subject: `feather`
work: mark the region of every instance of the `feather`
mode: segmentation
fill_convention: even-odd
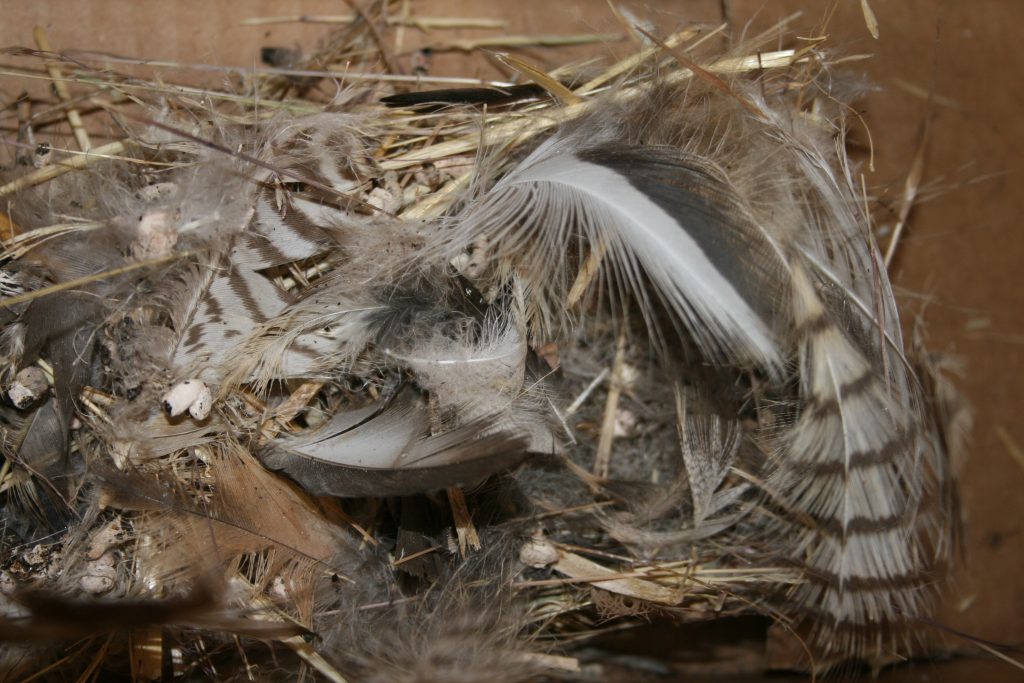
[[[23,371],[44,356],[52,368],[53,385],[51,394],[38,403],[20,435],[12,459],[38,479],[26,485],[36,489],[36,497],[54,529],[61,529],[68,521],[81,467],[73,463],[69,449],[70,444],[69,429],[75,416],[78,397],[83,387],[98,376],[98,333],[109,311],[109,306],[123,294],[124,278],[103,279],[102,274],[123,264],[123,236],[114,226],[106,225],[87,233],[77,240],[64,238],[37,248],[31,255],[50,281],[61,283],[87,276],[98,276],[96,280],[80,287],[32,299],[18,315],[18,328],[25,332],[17,341],[17,352],[12,359]]]
[[[787,524],[795,555],[807,564],[808,582],[795,591],[799,603],[818,615],[817,640],[827,651],[861,651],[874,645],[857,640],[874,629],[897,628],[921,614],[930,600],[929,575],[936,563],[928,554],[942,545],[929,520],[937,448],[907,394],[907,378],[887,389],[880,371],[831,319],[817,297],[805,271],[795,268],[796,315],[804,335],[801,357],[801,382],[804,401],[799,418],[784,443],[776,484],[795,519],[808,518],[809,526]]]
[[[534,82],[500,88],[461,88],[432,90],[424,92],[410,92],[387,96],[379,100],[388,107],[415,109],[419,111],[436,111],[452,105],[470,105],[494,107],[525,101],[533,101],[546,96],[546,90]]]
[[[928,576],[941,561],[942,539],[936,535],[936,509],[928,505],[942,463],[933,435],[922,422],[920,390],[903,354],[895,303],[847,179],[833,172],[834,162],[812,133],[772,124],[773,112],[756,92],[742,98],[767,112],[754,118],[734,101],[717,102],[715,128],[689,124],[668,132],[656,107],[679,112],[701,96],[670,89],[661,97],[619,112],[622,123],[605,124],[598,116],[540,145],[450,222],[448,255],[486,243],[495,279],[523,277],[535,301],[534,334],[551,339],[564,329],[570,265],[583,263],[583,244],[603,255],[607,297],[621,307],[638,306],[649,327],[658,319],[650,302],[661,301],[679,324],[680,339],[657,346],[663,356],[692,338],[705,365],[751,365],[768,378],[758,393],[775,405],[771,428],[751,434],[768,454],[764,492],[786,511],[775,525],[788,556],[806,571],[806,582],[789,593],[786,611],[807,622],[821,651],[869,656],[904,631],[931,604]],[[683,439],[684,461],[691,480],[695,513],[702,516],[730,461],[731,446],[723,442],[706,457],[697,457],[690,439],[702,439],[696,424],[688,424]],[[638,120],[649,142],[680,140],[677,147],[633,143]],[[617,538],[628,539],[633,531],[605,523]],[[658,536],[667,542],[687,538],[686,531]],[[742,395],[733,395],[737,412]]]
[[[397,496],[473,483],[488,476],[519,464],[527,456],[523,437],[493,431],[492,421],[476,421],[438,435],[430,435],[430,420],[425,404],[410,391],[400,391],[393,400],[372,405],[362,409],[338,412],[326,425],[311,434],[276,441],[260,455],[267,467],[287,473],[308,490],[319,495],[352,496]]]
[[[171,361],[173,366],[193,375],[198,368],[212,381],[220,380],[218,369],[226,366],[227,360],[237,347],[290,304],[294,298],[259,272],[314,256],[330,244],[329,235],[318,225],[328,225],[338,218],[337,214],[319,205],[300,199],[289,199],[281,210],[274,207],[275,191],[266,187],[259,193],[255,215],[249,229],[237,238],[195,302],[195,312],[188,317],[188,324]]]
[[[428,392],[434,407],[442,415],[451,415],[455,425],[465,425],[480,420],[494,421],[493,429],[527,437],[527,450],[532,453],[554,453],[559,450],[558,441],[543,416],[547,408],[541,405],[545,387],[543,378],[533,379],[527,369],[529,352],[520,308],[505,299],[488,305],[468,282],[462,281],[460,289],[465,290],[458,307],[466,313],[465,325],[455,325],[453,330],[434,325],[433,334],[423,339],[396,339],[396,347],[383,349],[386,355],[412,372],[419,386]]]
[[[736,422],[731,423],[716,415],[695,415],[688,413],[685,393],[677,386],[676,395],[680,443],[692,501],[694,525],[699,527],[707,516],[723,506],[721,501],[715,501],[716,493],[729,471],[739,447],[740,430]],[[738,493],[734,490],[729,499]]]
[[[73,514],[70,492],[74,489],[75,471],[69,467],[67,452],[68,448],[67,425],[60,414],[56,399],[49,396],[27,416],[14,415],[4,416],[4,437],[0,450],[5,460],[17,464],[14,480],[20,489],[21,497],[34,517],[45,521],[45,527],[50,531],[63,529]]]
[[[310,627],[316,590],[326,576],[351,578],[359,573],[364,560],[356,550],[357,540],[342,523],[287,480],[268,471],[240,444],[229,440],[196,449],[203,459],[190,464],[192,471],[212,485],[208,495],[194,500],[183,486],[148,479],[135,470],[97,472],[101,505],[134,512],[132,535],[136,544],[135,554],[144,569],[138,580],[142,586],[156,586],[168,591],[177,591],[201,581],[228,582],[233,589],[227,593],[231,607],[253,608],[253,598],[277,584],[277,605],[301,624]]]
[[[221,234],[201,272],[186,272],[175,293],[168,297],[179,338],[170,352],[170,364],[177,378],[197,377],[219,385],[227,374],[238,378],[239,372],[231,373],[234,361],[254,336],[262,334],[296,297],[273,282],[267,271],[313,257],[336,245],[334,232],[339,225],[357,222],[356,206],[347,195],[361,184],[358,158],[366,155],[353,131],[359,119],[342,115],[322,115],[280,127],[270,134],[270,143],[262,153],[271,161],[260,161],[260,170],[238,198],[250,206],[246,212],[228,211],[242,216],[226,236]],[[306,373],[315,349],[292,344],[272,366],[274,377]],[[295,193],[281,181],[286,177],[306,178]],[[235,381],[248,381],[247,375]],[[334,188],[332,193],[319,188]]]
[[[779,372],[784,358],[775,334],[773,315],[785,293],[781,277],[786,267],[778,243],[755,225],[722,170],[709,160],[661,147],[632,147],[608,141],[595,145],[594,135],[556,137],[543,144],[453,222],[452,241],[461,246],[487,239],[495,258],[510,258],[541,295],[539,326],[548,330],[564,313],[560,310],[568,292],[565,255],[577,237],[592,249],[604,249],[612,281],[608,286],[622,301],[630,292],[651,324],[657,315],[649,309],[651,297],[661,300],[695,338],[706,355],[717,360],[750,361]]]
[[[98,633],[156,625],[178,625],[190,628],[232,632],[240,636],[259,638],[277,638],[303,634],[304,630],[290,622],[264,622],[247,619],[241,614],[234,614],[222,608],[214,596],[216,592],[205,586],[201,586],[182,598],[96,601],[86,602],[37,592],[24,592],[13,598],[28,613],[16,621],[0,618],[0,641],[14,641],[74,639],[94,636]]]

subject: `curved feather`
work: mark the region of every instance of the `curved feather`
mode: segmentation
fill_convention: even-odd
[[[610,288],[623,305],[631,295],[650,324],[657,315],[649,306],[652,297],[660,299],[685,327],[708,357],[724,361],[753,361],[763,367],[780,370],[785,355],[774,328],[780,303],[785,300],[785,260],[781,246],[754,222],[724,172],[707,159],[668,148],[616,144],[582,145],[576,137],[554,139],[541,146],[454,221],[453,240],[462,246],[486,240],[496,258],[511,258],[517,269],[541,293],[541,325],[548,325],[562,316],[570,274],[566,247],[577,243],[604,250]]]
[[[431,435],[429,414],[425,402],[407,389],[395,398],[360,409],[339,412],[325,425],[311,434],[276,441],[260,455],[267,467],[286,473],[312,494],[349,497],[408,495],[477,481],[518,464],[527,457],[526,440],[514,434],[493,431],[491,421],[479,420],[438,435]]]

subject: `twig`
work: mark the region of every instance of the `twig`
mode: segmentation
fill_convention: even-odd
[[[296,69],[269,67],[250,67],[228,66],[160,60],[149,60],[101,55],[86,51],[73,53],[80,59],[102,59],[106,62],[160,68],[181,69],[207,72],[237,74],[266,77],[279,76],[336,78],[343,81],[348,80],[409,83],[417,84],[428,83],[443,85],[461,85],[503,87],[511,87],[514,83],[470,77],[392,74],[386,74],[335,69]],[[252,96],[233,96],[218,91],[190,88],[189,91],[213,97],[222,97],[244,102],[255,102]],[[129,87],[142,85],[99,80],[95,78],[65,77],[65,81]],[[275,103],[305,108],[310,111],[321,111],[322,106],[310,107],[308,102],[293,101],[289,103]],[[30,72],[5,65],[12,72],[3,74],[27,77],[33,77]],[[261,106],[268,102],[258,100]],[[187,86],[173,86],[183,89]]]
[[[432,546],[419,551],[418,551],[395,560],[391,563],[392,567],[397,567],[403,564],[440,550],[443,546]]]
[[[578,104],[583,100],[555,78],[542,70],[515,56],[504,53],[492,53],[493,57],[503,64],[515,70],[546,90],[550,94],[559,99],[563,104],[568,105]]]
[[[326,678],[333,683],[348,683],[347,679],[321,655],[300,634],[279,639],[277,640],[295,652],[297,656]],[[261,596],[257,596],[254,601],[258,607],[281,618],[299,624],[291,616],[280,610],[269,600]],[[268,620],[257,611],[253,618],[264,620]]]
[[[618,405],[623,386],[623,371],[625,355],[626,337],[626,325],[624,320],[619,334],[608,394],[606,402],[599,441],[594,466],[594,473],[601,478],[608,478],[611,452],[615,434],[615,425],[617,417]]]
[[[577,94],[587,94],[592,92],[597,88],[615,78],[634,69],[648,59],[659,52],[659,47],[649,48],[621,60],[598,76],[592,79],[577,89]],[[674,34],[666,39],[665,44],[675,47],[697,35],[699,31],[691,26]],[[724,25],[718,29],[723,29]]]
[[[571,427],[568,423],[565,416],[561,413],[553,401],[550,398],[546,400],[551,410],[557,418],[572,446],[576,446],[578,442],[573,432]]]
[[[403,26],[416,28],[425,31],[436,29],[504,29],[508,25],[506,21],[498,19],[450,17],[420,17],[403,14],[382,19],[387,26]],[[340,24],[352,24],[356,19],[356,15],[349,14],[345,15],[291,15],[267,17],[254,17],[243,20],[240,24],[252,26],[287,23]]]
[[[1021,468],[1024,470],[1024,450],[1003,426],[998,426],[995,431],[996,435],[1003,443],[1009,453]]]
[[[403,50],[407,25],[404,21],[397,23],[394,33],[394,53],[401,54]],[[406,19],[410,16],[411,12],[410,0],[401,0],[401,4],[398,17],[400,19]],[[389,22],[390,15],[385,15],[382,19],[386,26],[396,25]]]
[[[0,187],[0,198],[50,180],[70,171],[84,168],[98,161],[124,152],[130,142],[126,140],[112,142],[61,161],[44,167],[20,177]]]
[[[911,210],[913,208],[923,174],[926,147],[928,139],[929,125],[926,121],[911,169],[906,179],[898,216],[898,220],[887,248],[884,259],[885,269],[889,268],[891,264]]]
[[[30,150],[26,155],[25,150],[34,147],[34,138],[32,125],[31,106],[31,100],[25,92],[23,92],[16,103],[16,117],[18,124],[18,128],[16,140],[19,145],[24,145],[19,152],[16,153],[16,162],[20,164],[26,164],[31,163],[32,154]]]
[[[709,70],[699,66],[683,54],[681,50],[674,48],[641,27],[636,25],[637,30],[668,53],[681,65],[690,71],[696,77],[736,100],[746,109],[759,119],[765,119],[764,113],[746,99],[733,90],[726,81]]]
[[[77,109],[69,106],[66,113],[67,118],[78,145],[82,151],[89,151],[92,146]],[[71,96],[63,77],[59,63],[51,59],[46,59],[45,65],[53,83],[54,90],[61,101],[66,102],[70,100]],[[42,52],[53,53],[45,32],[41,26],[35,26],[33,33],[37,45]]]
[[[355,12],[358,17],[364,21],[377,47],[379,55],[389,73],[396,74],[403,74],[402,70],[394,60],[384,38],[376,24],[362,7],[356,0],[344,0],[347,5]]]
[[[870,6],[868,0],[860,0],[862,11],[867,29],[871,35],[876,40],[878,40],[880,36],[879,25],[875,14]]]
[[[161,258],[130,264],[125,266],[59,283],[11,297],[0,299],[0,308],[11,306],[93,282],[113,277],[144,268],[159,265],[191,256],[196,252],[180,252]]]
[[[568,407],[565,412],[566,416],[570,416],[577,412],[582,405],[590,395],[605,379],[611,372],[607,367],[602,370],[574,400]]]
[[[451,487],[447,489],[447,494],[453,515],[459,543],[460,554],[465,558],[469,548],[475,551],[481,550],[481,541],[474,525],[462,490],[458,487]]]
[[[15,227],[12,223],[9,228],[13,235],[3,241],[4,257],[20,258],[40,244],[55,236],[69,233],[87,231],[103,227],[105,223],[95,222],[84,222],[82,223],[65,223],[42,227],[18,234],[13,234]]]
[[[469,184],[473,174],[467,172],[448,182],[441,188],[435,192],[424,195],[422,199],[401,213],[402,217],[408,219],[422,219],[439,215]]]
[[[260,442],[263,443],[275,437],[287,424],[293,420],[296,416],[323,387],[323,382],[309,381],[304,383],[283,402],[277,409],[274,414],[263,422],[260,427]]]
[[[566,300],[566,308],[570,309],[577,305],[588,288],[599,269],[601,263],[606,252],[606,245],[601,241],[595,248],[592,248],[578,274],[570,290]]]
[[[1005,654],[1000,652],[995,648],[985,643],[975,640],[974,639],[973,643],[979,648],[993,656],[1020,670],[1024,670],[1024,663],[1014,659]]]
[[[660,585],[650,580],[649,572],[637,571],[618,572],[573,553],[559,550],[559,559],[552,567],[555,571],[564,575],[574,582],[581,582],[593,584],[598,588],[629,597],[634,597],[664,605],[678,605],[681,598],[681,591]]]
[[[506,48],[519,47],[553,47],[616,42],[623,40],[624,36],[620,34],[572,34],[568,35],[511,35],[472,39],[468,39],[430,44],[431,51],[455,51],[470,52],[480,49],[500,47]]]
[[[581,671],[580,663],[577,658],[565,656],[541,653],[528,652],[519,654],[519,658],[525,662],[538,665],[548,669],[577,673]]]
[[[95,680],[95,675],[105,658],[106,658],[115,634],[111,632],[106,638],[102,645],[98,650],[88,666],[77,679],[77,683],[84,683],[90,679]]]

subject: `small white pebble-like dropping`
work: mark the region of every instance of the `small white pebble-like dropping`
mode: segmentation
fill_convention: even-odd
[[[615,417],[613,431],[614,437],[629,437],[634,433],[639,420],[634,413],[626,409],[618,408],[615,412]]]
[[[18,372],[14,380],[8,388],[8,395],[13,405],[19,409],[24,409],[30,406],[46,393],[48,386],[46,375],[41,369],[35,366],[29,366]]]
[[[551,542],[541,537],[536,537],[527,541],[520,549],[519,558],[522,563],[530,567],[540,569],[553,564],[559,560],[559,551]]]
[[[197,420],[202,420],[209,416],[213,401],[211,392],[205,383],[197,379],[190,379],[177,383],[163,396],[162,403],[164,411],[171,417],[177,417],[188,411],[191,417]]]
[[[99,595],[108,592],[114,588],[117,578],[117,547],[124,541],[124,529],[120,516],[108,523],[93,535],[85,556],[86,561],[83,574],[79,580],[79,586],[84,592],[94,595]]]
[[[202,386],[196,399],[189,407],[188,412],[192,418],[199,421],[204,420],[208,417],[212,409],[213,399],[211,391],[205,384],[200,382]]]
[[[104,554],[97,559],[88,561],[85,566],[85,573],[79,578],[79,586],[84,592],[94,595],[99,595],[109,592],[115,586],[117,575],[115,552],[111,551]]]
[[[44,142],[37,145],[32,156],[32,164],[34,168],[39,169],[49,165],[51,163],[53,156],[53,151],[52,146],[48,143]]]
[[[137,228],[137,235],[131,246],[132,252],[135,257],[144,260],[162,258],[172,254],[178,238],[176,223],[170,211],[158,210],[148,212],[141,216]]]

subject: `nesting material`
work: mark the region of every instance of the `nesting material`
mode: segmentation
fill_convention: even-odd
[[[238,77],[225,92],[178,88],[44,55],[47,74],[64,74],[99,113],[70,121],[81,146],[110,120],[129,135],[73,157],[54,147],[50,163],[12,165],[0,189],[10,213],[2,276],[3,509],[0,636],[13,642],[0,664],[15,679],[43,671],[162,678],[289,679],[300,670],[330,680],[518,680],[604,676],[617,661],[602,648],[602,635],[653,621],[701,623],[750,614],[802,644],[790,667],[823,669],[851,659],[877,664],[930,649],[920,630],[947,572],[956,519],[949,451],[964,423],[948,385],[904,347],[896,303],[872,235],[860,178],[844,151],[846,91],[823,44],[768,52],[785,27],[719,55],[696,26],[662,39],[637,28],[637,53],[608,66],[569,66],[549,73],[518,57],[504,56],[521,83],[435,91],[371,70],[394,61],[381,35],[402,26],[377,3],[330,35],[311,58],[288,54],[288,68]],[[352,80],[324,90],[323,65],[345,64]],[[766,666],[757,645],[734,669]]]

